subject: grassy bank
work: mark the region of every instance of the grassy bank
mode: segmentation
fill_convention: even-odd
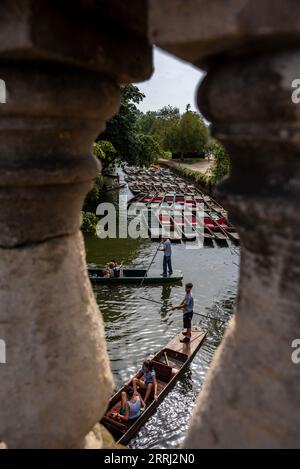
[[[172,161],[168,160],[158,160],[158,163],[162,166],[172,169],[175,173],[184,178],[192,183],[202,191],[209,195],[212,195],[214,190],[215,185],[211,182],[212,177],[203,173],[178,164]]]

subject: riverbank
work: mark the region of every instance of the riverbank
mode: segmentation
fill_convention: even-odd
[[[200,161],[196,161],[195,163],[188,163],[165,159],[160,158],[157,162],[160,166],[166,167],[172,170],[177,174],[187,179],[197,186],[200,189],[209,195],[212,195],[215,185],[211,181],[212,172],[213,160],[208,161],[206,158]]]

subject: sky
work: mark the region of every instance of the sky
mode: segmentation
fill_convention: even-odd
[[[157,110],[168,105],[179,108],[180,112],[184,112],[187,104],[191,104],[192,110],[197,110],[195,96],[200,80],[203,76],[203,72],[189,64],[180,60],[169,54],[157,48],[154,48],[154,71],[152,77],[148,80],[144,82],[136,84],[139,88],[146,96],[142,102],[138,106],[141,111],[145,112],[149,110]]]

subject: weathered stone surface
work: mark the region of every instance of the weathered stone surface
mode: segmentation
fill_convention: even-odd
[[[271,50],[282,46],[285,42],[298,45],[300,37],[300,28],[299,24],[300,10],[300,3],[296,0],[262,0],[258,1],[244,0],[149,0],[149,37],[150,41],[187,61],[206,67],[211,61],[211,56],[225,56],[245,54],[248,50],[253,50],[258,53],[265,49]]]
[[[41,241],[48,238],[74,233],[79,229],[81,221],[80,210],[86,193],[91,186],[91,181],[99,171],[99,164],[91,154],[91,144],[104,126],[107,119],[117,111],[119,103],[119,91],[117,85],[98,73],[63,67],[52,68],[53,66],[32,63],[23,66],[21,70],[14,64],[0,66],[0,75],[5,80],[7,87],[7,104],[0,106],[0,200],[1,204],[0,217],[0,246],[14,246]]]
[[[84,247],[81,235],[77,234],[47,241],[36,246],[9,250],[1,249],[0,263],[1,277],[0,281],[1,327],[1,337],[6,341],[7,364],[0,367],[1,384],[0,399],[5,405],[0,406],[0,435],[9,448],[24,447],[43,448],[56,447],[77,447],[104,412],[112,389],[112,380],[107,355],[102,321],[94,298],[86,271]]]
[[[91,146],[96,136],[104,129],[105,121],[117,112],[119,104],[119,84],[148,78],[152,70],[151,49],[145,36],[137,39],[134,31],[116,27],[117,22],[103,13],[96,15],[91,2],[62,2],[27,0],[4,0],[0,6],[0,78],[5,80],[7,95],[6,103],[0,106],[0,314],[1,338],[6,341],[7,364],[0,367],[1,392],[0,427],[0,438],[11,448],[76,448],[99,447],[103,445],[102,437],[92,434],[91,430],[104,413],[113,385],[101,319],[86,272],[84,248],[79,230],[83,200],[100,168],[95,158],[91,156]]]
[[[135,31],[127,30],[126,24],[118,25],[110,16],[106,16],[105,9],[96,9],[94,1],[73,1],[72,5],[67,1],[55,2],[48,0],[3,0],[0,5],[0,58],[5,60],[10,59],[38,61],[47,61],[99,71],[112,77],[120,83],[124,83],[142,80],[148,78],[152,70],[152,49],[148,44],[147,33],[136,41]],[[136,22],[144,24],[147,11],[143,8],[136,17]]]
[[[291,361],[292,341],[299,336],[300,326],[299,310],[300,306],[299,278],[300,264],[300,220],[298,212],[300,180],[299,143],[299,107],[291,102],[291,81],[300,74],[299,51],[285,52],[225,61],[210,69],[199,90],[199,106],[204,115],[213,122],[213,134],[226,145],[230,153],[232,166],[230,177],[220,185],[219,194],[227,208],[234,224],[239,228],[241,239],[241,262],[239,292],[235,318],[232,322],[219,349],[200,395],[184,445],[190,448],[194,447],[227,448],[231,447],[248,448],[258,447],[287,448],[299,447],[300,397],[298,390],[299,368]]]

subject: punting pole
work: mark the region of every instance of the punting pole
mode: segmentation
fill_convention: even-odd
[[[198,315],[203,317],[209,319],[215,320],[225,324],[228,321],[221,320],[217,318],[199,313],[194,312],[195,315]],[[141,299],[142,299],[164,306],[164,303],[154,300],[143,297],[138,297]],[[167,311],[169,311],[173,308],[168,308]]]
[[[145,278],[150,268],[153,263],[156,256],[162,243],[163,242],[159,242],[158,248],[157,249],[147,269],[145,273],[139,286],[140,288],[143,285]]]

